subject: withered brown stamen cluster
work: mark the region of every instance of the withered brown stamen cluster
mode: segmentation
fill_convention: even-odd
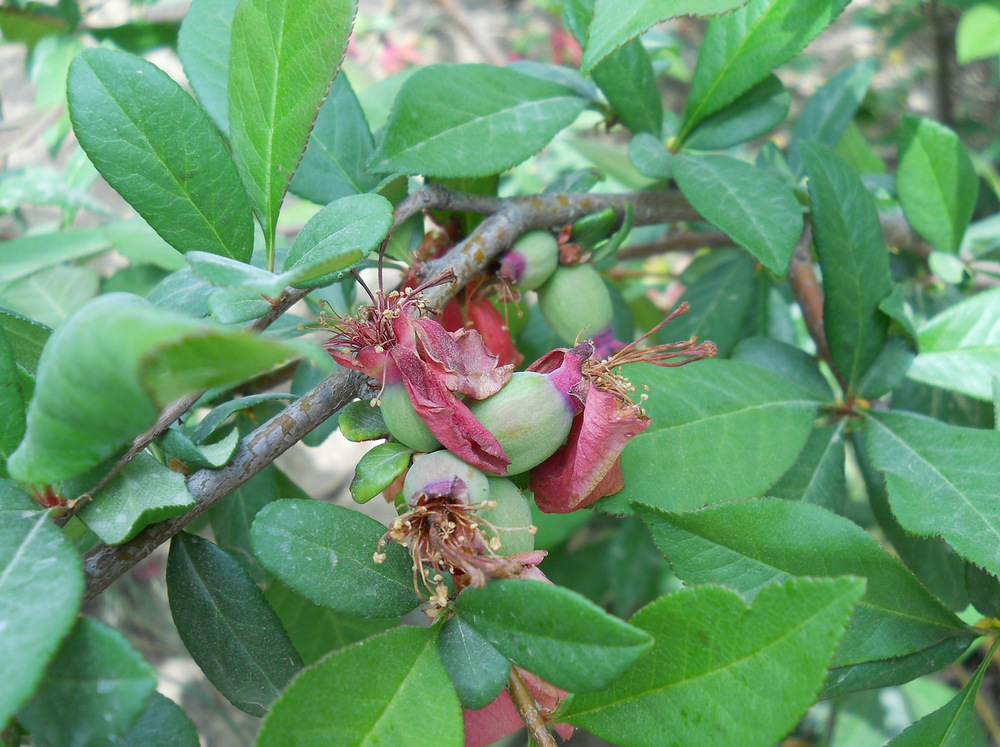
[[[447,494],[421,493],[416,496],[412,508],[392,521],[389,530],[380,541],[373,558],[376,563],[384,562],[386,556],[382,550],[390,542],[396,542],[407,548],[413,560],[414,587],[418,595],[438,608],[447,607],[449,593],[444,581],[444,573],[450,574],[454,578],[457,591],[467,586],[483,587],[489,578],[513,578],[525,568],[522,562],[495,554],[501,547],[498,528],[479,516],[478,512],[495,508],[497,503],[489,500],[471,504],[463,501],[464,485],[457,479]],[[490,530],[491,537],[483,529]],[[422,589],[430,593],[426,597]]]

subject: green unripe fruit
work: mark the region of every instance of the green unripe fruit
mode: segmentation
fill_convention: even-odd
[[[575,266],[559,267],[548,281],[538,290],[539,306],[545,319],[560,338],[573,345],[581,332],[586,340],[596,337],[610,327],[614,318],[611,296],[599,273],[590,264],[580,264]]]
[[[486,500],[489,496],[489,484],[486,475],[466,463],[446,450],[439,450],[415,460],[405,477],[402,494],[407,503],[411,504],[418,493],[446,494],[450,491],[453,481],[458,478],[465,484],[469,503],[477,503]]]
[[[532,515],[528,498],[509,480],[504,478],[488,478],[490,501],[497,503],[496,508],[480,511],[478,516],[498,529],[495,533],[485,525],[481,528],[488,537],[498,536],[501,544],[496,554],[506,556],[530,551],[534,549],[534,534],[532,523]]]
[[[525,233],[514,242],[510,249],[501,259],[500,276],[513,283],[518,290],[523,291],[535,290],[548,280],[558,265],[559,251],[558,242],[549,231],[538,230]]]
[[[546,375],[533,372],[518,372],[513,375],[508,383],[496,394],[484,400],[470,403],[470,409],[483,425],[495,435],[511,462],[507,474],[518,474],[538,465],[554,453],[566,440],[575,414],[566,398]]]
[[[400,383],[385,387],[379,399],[382,415],[389,433],[402,444],[419,452],[432,452],[441,448],[441,444],[415,410],[405,386]]]

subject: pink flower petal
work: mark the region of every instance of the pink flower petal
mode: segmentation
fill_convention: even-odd
[[[431,431],[447,449],[474,467],[500,475],[506,474],[510,462],[498,440],[444,384],[436,374],[414,351],[403,345],[398,345],[389,352],[399,369],[414,408]]]
[[[400,317],[392,321],[399,343],[414,348],[422,359],[431,367],[447,389],[478,399],[484,399],[498,392],[511,377],[513,366],[498,366],[499,358],[488,350],[480,334],[474,330],[447,331],[437,320]]]
[[[599,498],[616,492],[625,486],[620,471],[619,456],[629,441],[648,427],[649,418],[643,415],[637,406],[624,402],[614,394],[602,391],[590,384],[584,410],[575,419],[566,444],[540,465],[532,470],[529,486],[534,493],[536,503],[544,513],[567,513],[589,505]]]
[[[549,352],[530,365],[527,370],[547,375],[555,386],[572,406],[574,412],[580,412],[586,399],[588,383],[582,378],[582,364],[592,356],[594,348],[590,342],[584,342],[571,349],[561,348]]]
[[[466,307],[467,317],[473,328],[481,334],[487,348],[499,357],[500,365],[509,365],[513,368],[518,368],[523,361],[524,357],[517,349],[511,337],[510,330],[504,318],[496,307],[486,297],[475,297]]]
[[[462,709],[465,727],[465,747],[486,747],[521,729],[524,724],[506,689],[491,704],[482,709],[476,710]],[[554,711],[566,696],[566,692],[542,680],[533,674],[516,666],[517,671],[539,706],[549,712]],[[566,741],[573,735],[574,727],[568,724],[557,724],[554,730]]]

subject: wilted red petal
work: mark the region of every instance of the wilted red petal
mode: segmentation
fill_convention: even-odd
[[[398,344],[389,352],[399,369],[414,408],[431,431],[447,449],[474,467],[500,475],[506,474],[510,461],[497,439],[444,384],[432,369],[409,348]]]
[[[485,297],[475,297],[466,306],[467,317],[473,328],[481,334],[487,348],[499,357],[499,363],[517,368],[523,361],[523,356],[517,349],[511,337],[510,330],[503,316],[497,308]]]
[[[588,383],[582,378],[582,364],[592,356],[594,349],[590,342],[583,342],[571,349],[559,348],[544,355],[529,366],[527,371],[540,373],[548,376],[558,391],[562,392],[569,402],[574,403],[577,412],[582,408],[586,398]]]
[[[637,406],[624,402],[616,395],[602,391],[590,384],[584,409],[575,419],[566,444],[540,465],[532,470],[529,486],[534,493],[536,503],[544,513],[566,513],[585,507],[599,498],[616,492],[624,486],[618,460],[628,441],[648,427],[649,418],[643,415]]]
[[[498,356],[491,354],[478,332],[467,330],[448,332],[437,320],[425,319],[408,319],[401,317],[393,321],[393,327],[401,344],[414,348],[422,360],[426,362],[448,390],[461,393],[476,399],[485,399],[500,390],[512,375],[512,366],[498,366]]]
[[[465,747],[486,747],[521,729],[524,724],[506,689],[491,704],[482,709],[476,710],[463,709],[463,714],[465,729]],[[516,666],[517,671],[534,698],[541,708],[551,712],[561,703],[567,693],[542,680],[531,673]],[[575,728],[568,724],[557,724],[554,729],[565,740],[570,739]]]

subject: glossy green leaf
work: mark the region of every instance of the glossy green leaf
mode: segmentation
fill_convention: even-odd
[[[964,11],[958,25],[955,43],[958,61],[963,65],[975,60],[988,58],[1000,54],[1000,7],[987,2],[980,2],[972,5]]]
[[[272,702],[301,667],[302,663],[278,617],[252,580],[229,555],[207,540],[181,531],[171,542],[167,568],[167,586],[172,617],[182,641],[205,675],[226,698],[239,708],[254,715],[263,716]]]
[[[366,503],[387,488],[392,482],[406,471],[409,466],[413,450],[399,443],[383,443],[368,451],[359,461],[355,470],[355,475],[350,485],[350,491],[353,499],[358,503]]]
[[[608,614],[578,593],[540,581],[508,579],[494,580],[482,588],[468,587],[454,600],[455,613],[513,663],[526,669],[558,687],[574,692],[589,692],[605,688],[650,650],[653,641],[649,635]]]
[[[442,626],[439,641],[439,651],[442,662],[457,693],[463,708],[474,710],[484,708],[495,700],[507,684],[511,670],[511,663],[461,617],[454,616]]]
[[[693,78],[683,125],[677,139],[682,143],[696,124],[736,99],[761,81],[775,68],[789,61],[838,16],[850,0],[751,0],[748,4],[730,13],[716,17],[709,22]]]
[[[995,510],[996,485],[1000,483],[1000,466],[993,457],[1000,448],[1000,432],[947,425],[923,416],[899,413],[871,413],[866,426],[866,447],[873,466],[884,473],[892,511],[906,530],[921,536],[940,536],[963,556],[994,574],[1000,574],[1000,517]]]
[[[643,406],[652,419],[649,428],[631,441],[623,453],[622,463],[626,486],[622,491],[594,505],[600,510],[615,513],[628,511],[628,500],[643,502],[669,509],[691,509],[710,503],[763,494],[795,463],[812,430],[817,402],[787,378],[748,363],[715,359],[670,369],[638,364],[626,370],[633,384],[650,387],[650,396]]]
[[[745,4],[747,0],[598,0],[594,3],[593,18],[590,25],[586,47],[581,63],[581,70],[585,74],[614,51],[659,23],[678,16],[687,15],[708,16],[726,12]]]
[[[559,717],[622,746],[659,744],[665,734],[680,744],[775,744],[787,733],[814,701],[826,677],[826,670],[854,608],[865,589],[864,580],[853,578],[830,579],[792,579],[763,588],[751,605],[733,590],[712,586],[682,590],[661,598],[636,614],[631,622],[656,637],[654,650],[606,691],[575,696]]]
[[[0,291],[0,304],[54,328],[60,325],[75,311],[86,302],[98,294],[101,277],[96,271],[88,267],[65,265],[56,265],[9,284]]]
[[[369,400],[356,400],[345,406],[339,416],[338,426],[342,434],[349,440],[353,442],[359,442],[385,438],[388,434],[388,430],[382,417],[380,408],[373,406]]]
[[[283,271],[299,276],[294,282],[302,287],[314,287],[329,284],[357,265],[384,240],[393,223],[393,208],[390,202],[380,195],[364,194],[344,197],[328,205],[309,220],[299,233],[286,255]]]
[[[229,65],[229,114],[233,155],[265,235],[269,268],[272,264],[278,212],[295,170],[302,157],[319,110],[343,59],[356,8],[354,0],[240,0],[233,17],[231,51]]]
[[[889,270],[889,256],[874,200],[850,167],[826,147],[814,142],[804,142],[800,144],[809,178],[814,241],[822,270],[824,290],[824,321],[831,357],[851,390],[879,354],[888,331],[888,319],[879,309],[879,304],[893,291]]]
[[[890,742],[886,747],[962,747],[977,744],[980,730],[977,721],[975,703],[983,678],[998,644],[994,642],[989,653],[973,675],[958,694],[943,707],[929,714],[910,726]]]
[[[783,122],[788,113],[791,102],[790,95],[776,75],[770,74],[763,80],[730,104],[702,120],[684,141],[684,148],[691,150],[724,150],[754,139],[769,132]]]
[[[847,498],[847,488],[845,468],[845,447],[844,440],[846,421],[842,419],[839,423],[818,427],[813,430],[798,460],[779,482],[768,491],[769,496],[790,500],[797,500],[818,505],[837,513],[842,512]]]
[[[338,650],[400,624],[399,618],[370,618],[346,615],[315,604],[276,581],[272,581],[264,595],[280,618],[292,641],[305,664],[310,665],[318,661],[331,651]]]
[[[648,133],[640,133],[629,141],[628,152],[629,159],[638,171],[644,175],[654,179],[669,179],[672,173],[672,155],[658,138]],[[576,237],[576,225],[574,225],[574,240]],[[617,221],[617,213],[614,217]]]
[[[271,502],[283,497],[299,497],[280,493],[279,474],[276,467],[269,466],[231,494],[211,508],[208,514],[216,544],[229,555],[259,584],[266,584],[269,578],[255,558],[250,545],[249,532],[253,521],[259,511]]]
[[[63,638],[74,626],[84,590],[84,577],[79,557],[72,544],[50,520],[47,513],[25,507],[26,496],[6,481],[1,481],[5,489],[0,495],[0,507],[4,508],[0,528],[0,722],[5,724],[35,690]]]
[[[513,70],[478,64],[436,65],[421,69],[407,80],[395,101],[382,144],[372,157],[369,166],[370,171],[420,174],[439,177],[470,177],[496,174],[515,166],[541,150],[561,130],[573,122],[588,102],[570,88]]]
[[[658,339],[662,342],[671,342],[695,336],[700,340],[710,340],[716,343],[720,356],[727,356],[733,348],[743,327],[752,300],[755,269],[753,261],[744,254],[733,252],[730,256],[702,274],[688,286],[680,300],[690,303],[691,311],[677,318],[661,331]]]
[[[154,692],[147,705],[146,709],[129,731],[117,739],[114,744],[118,747],[148,747],[155,744],[159,747],[199,747],[200,743],[197,730],[182,708],[161,694]]]
[[[4,412],[4,418],[0,422],[0,478],[7,476],[6,461],[17,447],[24,435],[25,429],[25,404],[21,378],[13,352],[4,331],[0,327],[0,412]]]
[[[252,265],[204,252],[194,251],[186,256],[187,261],[197,276],[214,285],[229,289],[247,291],[274,298],[278,297],[287,284],[285,277]]]
[[[112,246],[105,233],[97,229],[70,229],[53,233],[34,234],[0,242],[0,282],[9,282],[60,263],[88,257],[110,250]]]
[[[273,308],[262,294],[251,290],[224,287],[214,290],[208,298],[207,308],[216,322],[226,325],[246,323],[263,316]]]
[[[256,742],[256,747],[285,747],[291,743],[301,747],[388,745],[403,747],[461,747],[464,742],[461,709],[438,654],[436,628],[400,627],[334,653],[303,672],[273,706],[262,726]]]
[[[293,178],[290,189],[295,194],[322,205],[327,204],[346,196],[370,192],[379,184],[379,177],[367,173],[365,167],[374,149],[374,140],[364,113],[346,75],[342,74],[336,78],[318,115],[303,158]]]
[[[793,130],[793,141],[816,141],[832,149],[836,148],[867,92],[876,67],[876,59],[866,59],[855,63],[839,73],[818,89],[806,104]],[[797,174],[801,174],[803,166],[800,152],[795,144],[789,154],[790,165]]]
[[[751,363],[787,377],[819,401],[833,402],[834,394],[829,383],[820,370],[815,358],[799,348],[769,337],[755,336],[742,339],[730,355],[730,359]]]
[[[184,267],[184,255],[164,241],[162,237],[147,223],[139,217],[103,224],[102,229],[114,249],[127,258],[132,260],[132,264],[150,264],[169,271],[174,271]]]
[[[126,542],[150,524],[180,515],[193,506],[196,501],[188,489],[185,477],[166,468],[148,454],[141,454],[121,471],[84,506],[79,515],[82,521],[107,545],[116,545]]]
[[[127,732],[140,718],[156,688],[156,674],[120,633],[94,620],[81,618],[49,667],[35,695],[18,714],[18,720],[32,735],[33,743],[39,747],[101,747]]]
[[[225,135],[229,133],[228,100],[228,75],[232,22],[238,0],[193,0],[180,28],[177,45],[177,51],[187,77],[201,104]]]
[[[685,196],[702,215],[745,248],[776,276],[782,277],[787,273],[789,262],[803,227],[802,211],[790,188],[771,174],[745,162],[725,156],[681,154],[674,158],[673,175]]]
[[[968,153],[958,136],[949,128],[932,120],[914,115],[904,115],[901,126],[900,155],[896,178],[896,187],[901,205],[908,221],[921,236],[936,247],[953,253],[958,251],[977,202],[979,186],[976,170]]]
[[[183,89],[156,66],[132,55],[107,49],[89,49],[76,58],[71,66],[68,84],[70,113],[79,142],[104,177],[168,243],[183,253],[196,249],[245,261],[251,256],[253,239],[252,222],[246,196],[227,148],[206,114]]]
[[[1000,289],[992,289],[975,295],[945,310],[922,325],[918,334],[920,353],[906,373],[910,379],[957,392],[985,401],[992,400],[991,380],[1000,374]]]
[[[959,619],[921,585],[909,570],[882,549],[876,540],[855,524],[814,505],[770,499],[762,499],[720,505],[689,513],[665,512],[642,506],[636,506],[675,572],[688,585],[712,583],[729,585],[752,599],[769,585],[794,576],[850,575],[867,578],[867,588],[834,659],[829,687],[836,687],[856,665],[868,665],[871,679],[877,676],[905,657],[920,653],[949,640],[963,640],[967,646],[973,636]],[[866,686],[889,684],[893,681],[875,681]]]
[[[613,52],[591,70],[591,76],[606,96],[610,105],[624,125],[634,133],[647,132],[659,138],[663,125],[663,105],[661,95],[657,86],[651,60],[641,42],[634,39]]]
[[[292,350],[279,343],[245,333],[207,326],[189,318],[162,310],[137,297],[124,294],[108,294],[88,303],[53,335],[39,364],[38,390],[29,407],[26,438],[10,460],[9,469],[17,479],[33,483],[45,483],[72,477],[94,466],[154,423],[160,408],[184,393],[233,383],[274,368],[292,358]]]
[[[230,417],[236,413],[253,408],[265,402],[285,402],[296,399],[296,395],[283,392],[269,392],[260,394],[249,395],[230,400],[215,407],[206,415],[190,430],[189,435],[192,441],[199,444],[203,442],[226,425]]]
[[[383,563],[375,563],[372,557],[386,531],[377,521],[350,509],[316,501],[286,500],[269,504],[259,512],[250,533],[251,544],[256,555],[265,568],[290,588],[316,603],[345,614],[373,617],[397,616],[413,610],[419,602],[414,589],[410,555],[399,545],[392,542],[384,548],[386,558]]]
[[[16,363],[20,370],[32,377],[36,375],[42,351],[52,332],[48,326],[27,317],[12,310],[0,306],[0,329],[6,337]]]

